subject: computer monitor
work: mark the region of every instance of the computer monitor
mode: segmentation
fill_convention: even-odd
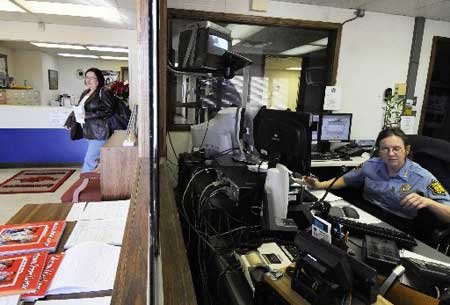
[[[255,147],[261,158],[269,161],[269,166],[275,166],[276,163],[280,163],[286,166],[291,170],[304,174],[309,174],[311,163],[311,118],[309,113],[295,112],[287,110],[277,110],[262,108],[255,117],[253,123],[254,141]]]
[[[352,119],[352,113],[334,113],[332,114],[323,114],[322,117],[321,124],[320,141],[339,142],[350,141],[350,135]]]
[[[238,135],[236,135],[236,130],[240,131],[241,115],[243,109],[238,107],[231,107],[220,110],[215,117],[207,122],[195,125],[191,125],[192,147],[199,149],[204,149],[206,157],[213,157],[219,155],[233,153],[234,150],[239,148]]]
[[[188,25],[185,30],[180,33],[178,55],[178,61],[180,69],[199,69],[212,70],[223,69],[224,63],[223,55],[231,49],[231,31],[227,29],[209,21],[204,21],[202,22],[198,22]]]

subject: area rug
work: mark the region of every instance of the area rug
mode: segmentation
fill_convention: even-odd
[[[0,194],[34,193],[54,192],[62,184],[76,171],[73,169],[36,169],[34,170],[23,170],[0,184]]]

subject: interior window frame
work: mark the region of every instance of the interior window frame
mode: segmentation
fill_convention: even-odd
[[[239,24],[246,24],[264,26],[297,27],[305,29],[318,30],[325,30],[330,32],[327,49],[328,57],[328,66],[327,85],[331,86],[336,84],[336,77],[342,28],[342,24],[338,23],[279,18],[236,14],[211,12],[193,10],[173,9],[168,9],[168,31],[167,48],[170,50],[171,39],[172,35],[170,25],[170,19],[192,19],[193,21],[202,20],[208,20],[214,22],[219,22]],[[173,116],[176,108],[171,99],[171,93],[168,89],[166,93],[167,107],[166,117],[168,131],[189,131],[191,124],[173,124]],[[167,84],[170,84],[171,73],[167,73]]]

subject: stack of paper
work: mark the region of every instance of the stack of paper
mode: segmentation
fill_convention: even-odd
[[[102,242],[113,245],[121,245],[124,233],[130,200],[122,200],[120,201],[112,201],[81,203],[74,204],[66,220],[77,221],[74,229],[64,247],[67,249],[83,242],[95,241]]]
[[[111,297],[109,296],[105,296],[107,297],[86,298],[76,299],[56,300],[44,301],[39,301],[34,304],[37,305],[110,305],[111,301]]]
[[[47,256],[47,252],[36,252],[38,253],[22,254],[13,256],[3,257],[0,258],[0,295],[9,295],[33,292],[37,289],[40,277],[44,269]]]
[[[0,226],[0,256],[43,251],[48,251],[52,252],[56,250],[57,246],[65,228],[66,222],[64,221],[50,221],[46,222],[41,222],[21,224],[4,225]]]
[[[120,251],[120,247],[113,246],[102,243],[94,242],[87,242],[75,246],[66,251],[64,259],[59,267],[47,293],[47,295],[85,292],[105,290],[109,290],[113,288],[117,268],[119,260]]]
[[[0,299],[0,305],[19,305],[20,303],[20,298],[21,298],[20,294],[14,294],[16,295],[1,296]]]
[[[125,218],[127,217],[129,207],[130,203],[130,200],[121,200],[117,201],[88,202],[74,203],[71,210],[66,218],[67,221],[90,220],[108,219]]]

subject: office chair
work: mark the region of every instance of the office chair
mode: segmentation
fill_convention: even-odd
[[[412,159],[417,163],[432,173],[446,189],[448,192],[450,189],[450,154],[447,152],[450,151],[450,142],[440,139],[419,135],[409,135],[408,139],[411,146]],[[450,254],[450,223],[442,223],[429,229],[430,224],[440,223],[433,214],[426,209],[421,209],[415,221],[415,230],[419,239],[425,240],[429,244],[445,254]]]

